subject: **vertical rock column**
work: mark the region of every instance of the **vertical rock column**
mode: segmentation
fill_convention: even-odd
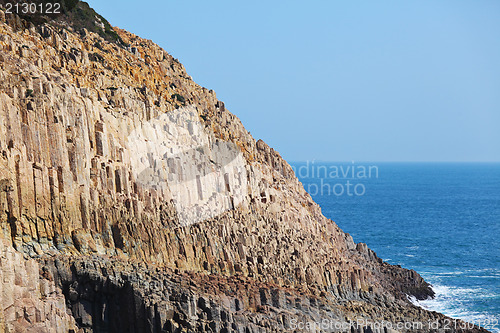
[[[0,286],[0,331],[7,332],[78,332],[73,316],[67,313],[64,295],[55,285],[53,281],[40,277],[40,266],[34,259],[25,259],[22,254],[12,248],[7,240],[0,238]]]

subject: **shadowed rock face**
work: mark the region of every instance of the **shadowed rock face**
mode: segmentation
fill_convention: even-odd
[[[297,323],[352,322],[361,319],[394,323],[437,321],[442,328],[446,319],[443,315],[427,312],[408,303],[407,294],[422,299],[434,295],[428,284],[415,272],[384,263],[364,244],[357,244],[332,221],[325,218],[280,155],[261,140],[255,141],[235,116],[228,112],[212,91],[199,86],[192,81],[181,64],[158,46],[122,30],[115,30],[126,47],[107,42],[96,34],[86,31],[77,33],[47,25],[22,30],[23,22],[0,11],[0,219],[4,248],[16,253],[17,262],[37,262],[40,272],[39,285],[53,280],[54,288],[65,300],[68,314],[57,314],[66,325],[59,331],[78,330],[85,332],[274,332],[295,330]],[[187,109],[197,124],[182,126],[191,136],[175,142],[164,134],[172,130],[151,124],[166,124],[157,120]],[[0,324],[6,328],[14,328],[27,307],[1,295],[2,309],[16,309],[16,316],[0,311]],[[36,293],[26,294],[27,300],[45,303],[50,301]],[[152,186],[150,179],[167,179],[166,186]],[[204,136],[191,143],[196,126]],[[42,318],[51,318],[52,310],[45,307]],[[24,289],[23,279],[15,283]],[[181,215],[194,210],[194,216]],[[178,197],[171,192],[177,186]],[[355,330],[370,332],[358,326]]]

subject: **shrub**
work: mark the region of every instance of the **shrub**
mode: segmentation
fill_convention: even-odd
[[[172,95],[171,94],[171,98],[178,101],[179,102],[183,104],[181,105],[185,105],[185,98],[181,95],[177,93],[176,93]]]

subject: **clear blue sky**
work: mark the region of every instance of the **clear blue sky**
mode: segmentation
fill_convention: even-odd
[[[487,0],[339,1],[220,1],[160,0],[156,1],[108,0],[92,0],[88,3],[113,24],[154,41],[183,63],[194,80],[201,85],[214,90],[230,111],[237,115],[256,139],[262,138],[289,160],[370,161],[500,161],[500,0]]]

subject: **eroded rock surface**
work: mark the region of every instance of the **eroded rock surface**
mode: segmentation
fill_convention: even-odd
[[[15,257],[32,263],[37,260],[42,273],[38,281],[55,281],[54,290],[62,290],[70,317],[60,312],[45,312],[44,323],[61,322],[57,331],[69,331],[74,316],[78,329],[88,332],[267,332],[294,331],[293,322],[320,322],[324,319],[351,323],[360,318],[390,322],[438,320],[442,328],[444,316],[415,307],[407,299],[407,294],[422,299],[433,294],[428,284],[415,272],[386,264],[363,244],[357,244],[332,221],[325,218],[282,157],[262,141],[254,140],[238,119],[226,109],[213,92],[194,83],[181,64],[155,44],[119,29],[115,30],[127,46],[110,43],[88,30],[79,33],[45,24],[34,27],[0,11],[0,220],[3,236],[15,249]],[[164,170],[166,179],[192,180],[197,193],[181,193],[181,201],[214,196],[211,205],[221,205],[217,213],[194,223],[184,223],[170,189],[152,186],[136,170],[141,154],[130,148],[130,137],[146,139],[151,144],[160,145],[168,140],[150,131],[152,122],[178,110],[194,112],[206,136],[200,149],[188,145],[179,151],[167,145],[164,169],[149,163],[153,171]],[[213,151],[224,150],[224,145],[237,147],[244,173],[227,171],[204,183],[199,176],[206,175]],[[2,325],[16,325],[17,318],[4,311]],[[175,163],[188,150],[194,164]],[[30,295],[44,304],[62,304],[57,291],[57,302]],[[232,195],[239,186],[240,199]],[[359,332],[371,330],[356,326]],[[24,305],[13,305],[17,312]],[[185,128],[192,134],[193,126]]]
[[[45,278],[47,270],[40,266],[37,260],[26,258],[19,252],[12,248],[8,242],[0,238],[0,332],[77,332],[78,328],[74,319],[66,306],[66,301],[61,289],[56,286],[53,280]]]

